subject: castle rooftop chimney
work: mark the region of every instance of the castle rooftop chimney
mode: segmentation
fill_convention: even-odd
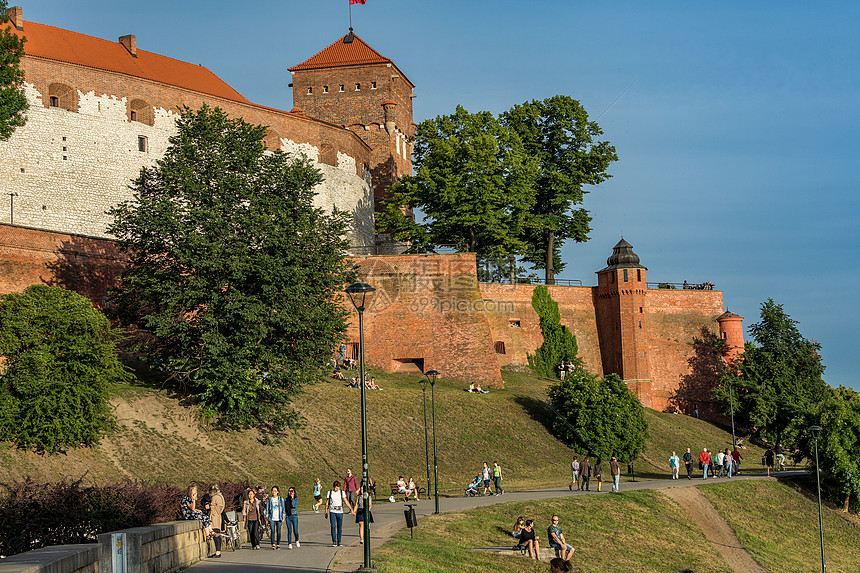
[[[19,31],[23,30],[23,24],[22,7],[18,6],[7,8],[6,13],[11,22]]]
[[[133,57],[137,58],[136,49],[136,37],[133,35],[120,36],[119,41],[128,51]]]

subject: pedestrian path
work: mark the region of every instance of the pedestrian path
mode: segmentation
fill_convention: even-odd
[[[222,558],[205,560],[193,566],[193,573],[270,573],[277,569],[280,573],[326,572],[341,573],[354,571],[363,564],[363,546],[359,544],[358,529],[353,516],[344,515],[343,548],[332,547],[329,522],[322,512],[318,514],[308,511],[300,513],[299,522],[301,548],[286,549],[286,538],[282,536],[281,551],[273,551],[266,537],[260,550],[252,551],[247,544],[239,551],[222,553]],[[611,487],[605,484],[603,492],[569,491],[567,487],[553,489],[507,492],[502,496],[440,498],[440,512],[458,512],[487,505],[511,501],[522,501],[584,495],[606,495]],[[405,527],[404,504],[381,501],[373,505],[374,523],[371,528],[372,550],[389,540],[392,536]],[[700,478],[689,480],[683,478],[678,480],[652,480],[621,483],[621,490],[658,489],[699,485],[704,481]],[[422,518],[432,514],[436,508],[432,499],[422,499],[415,508],[419,519],[416,535],[420,532]],[[737,481],[771,479],[763,475],[745,474],[731,478]],[[806,472],[783,472],[780,476],[800,475]],[[310,499],[302,501],[307,505]]]

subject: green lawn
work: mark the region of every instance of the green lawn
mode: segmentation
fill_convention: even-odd
[[[769,481],[722,483],[702,486],[701,490],[727,520],[746,550],[768,571],[804,573],[821,569],[817,498],[796,491],[791,485]],[[849,516],[831,508],[825,508],[824,521],[826,566],[829,573],[854,573],[860,570],[860,522],[855,515]]]
[[[415,539],[410,539],[408,531],[401,532],[374,553],[374,562],[380,573],[432,572],[445,573],[463,573],[493,571],[499,573],[548,572],[548,564],[535,562],[518,554],[506,555],[478,549],[512,545],[510,530],[517,515],[536,519],[536,531],[542,546],[546,543],[546,530],[552,513],[560,514],[566,540],[577,549],[572,562],[580,571],[610,571],[648,573],[677,572],[685,568],[715,573],[732,572],[728,565],[713,560],[714,550],[678,504],[656,491],[633,491],[609,495],[562,498],[532,502],[505,503],[456,514],[444,514],[423,519],[415,530]]]

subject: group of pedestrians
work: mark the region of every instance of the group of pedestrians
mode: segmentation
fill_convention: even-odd
[[[580,462],[578,456],[574,456],[574,458],[570,465],[571,473],[571,482],[569,485],[569,490],[573,490],[575,486],[578,491],[590,491],[591,476],[595,478],[598,493],[602,490],[602,486],[604,473],[604,467],[601,458],[597,457],[593,464],[592,463],[589,456],[585,456]],[[611,491],[615,492],[619,492],[621,467],[616,457],[612,456],[609,463],[609,468],[612,485]]]
[[[270,495],[262,485],[255,490],[249,487],[243,494],[242,513],[244,527],[247,531],[248,536],[252,549],[260,549],[264,532],[268,530],[270,542],[272,550],[279,550],[282,539],[282,526],[286,525],[286,534],[287,548],[292,550],[294,541],[296,548],[300,548],[298,518],[298,494],[294,487],[289,488],[286,497],[281,497],[279,486],[272,486]]]
[[[702,473],[703,479],[707,480],[709,476],[714,477],[731,477],[738,474],[740,470],[740,463],[743,457],[738,448],[734,447],[731,453],[727,447],[714,454],[705,447],[698,456],[698,468]],[[696,460],[690,448],[687,448],[682,458],[685,465],[688,479],[692,479]],[[679,479],[680,460],[674,450],[669,460],[673,480]]]
[[[486,461],[484,462],[481,471],[481,477],[483,485],[483,495],[491,495],[490,489],[491,479],[495,489],[494,495],[498,496],[503,494],[504,490],[501,486],[502,476],[502,469],[498,461],[494,461],[491,469]]]

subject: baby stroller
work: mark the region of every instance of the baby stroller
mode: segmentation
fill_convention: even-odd
[[[468,497],[473,497],[479,495],[479,489],[482,483],[480,476],[476,475],[470,484],[466,487],[464,495]]]

